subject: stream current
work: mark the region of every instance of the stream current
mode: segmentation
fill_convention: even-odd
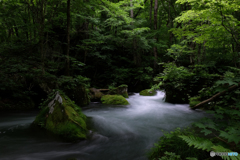
[[[147,160],[147,152],[158,140],[163,134],[161,130],[171,131],[178,127],[185,127],[207,115],[205,112],[198,110],[190,110],[187,104],[185,105],[166,103],[162,100],[164,96],[164,92],[158,91],[156,96],[141,96],[137,93],[128,98],[130,105],[122,106],[105,105],[98,103],[91,103],[90,105],[83,109],[83,113],[92,119],[94,131],[91,139],[75,143],[68,143],[62,142],[40,130],[34,130],[29,127],[34,120],[38,112],[22,113],[0,114],[0,160],[67,160],[71,158],[75,158],[78,160]]]

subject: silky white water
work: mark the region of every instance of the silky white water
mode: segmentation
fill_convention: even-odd
[[[98,103],[92,103],[82,110],[91,119],[93,126],[93,135],[91,139],[75,143],[65,143],[58,140],[53,137],[46,134],[38,130],[33,130],[29,128],[34,119],[37,114],[36,112],[21,114],[5,114],[0,116],[0,159],[7,160],[66,160],[70,158],[75,158],[79,160],[146,160],[147,158],[146,153],[163,134],[161,130],[170,131],[178,127],[185,127],[207,115],[206,112],[190,110],[187,104],[185,105],[172,104],[163,102],[164,93],[159,91],[156,96],[141,96],[137,93],[127,98],[130,104],[126,106],[105,105]]]

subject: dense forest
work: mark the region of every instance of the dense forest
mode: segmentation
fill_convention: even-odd
[[[78,106],[83,107],[89,104],[92,90],[97,88],[101,91],[128,86],[128,92],[139,92],[146,89],[150,92],[157,90],[165,90],[165,102],[177,104],[189,104],[192,109],[200,108],[214,115],[212,119],[206,118],[187,129],[177,129],[173,132],[165,134],[155,145],[149,153],[149,159],[161,160],[168,159],[211,159],[209,151],[222,152],[240,152],[240,86],[240,0],[234,0],[0,0],[0,112],[25,111],[47,105],[46,99],[50,99],[57,89],[75,102]],[[240,159],[239,156],[218,156],[224,159]]]

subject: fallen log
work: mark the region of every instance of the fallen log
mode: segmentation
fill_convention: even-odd
[[[240,85],[240,83],[237,84],[239,85],[234,85],[230,87],[226,90],[218,93],[213,96],[210,98],[201,102],[190,109],[194,109],[192,110],[196,109],[205,104],[212,101],[218,97],[225,94],[226,92],[231,91],[238,88]]]

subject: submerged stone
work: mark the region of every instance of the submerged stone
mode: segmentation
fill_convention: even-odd
[[[145,96],[153,96],[157,94],[157,92],[155,91],[147,91],[150,89],[144,89],[146,90],[142,90],[140,93],[140,95]]]
[[[38,115],[33,123],[40,126],[53,133],[60,136],[69,141],[75,141],[81,139],[86,139],[88,131],[86,127],[86,116],[81,112],[81,108],[72,102],[67,96],[62,93],[56,92],[55,98],[47,105],[49,106],[45,106]]]
[[[103,96],[102,96],[101,100],[103,104],[107,104],[120,105],[126,105],[130,103],[121,95],[105,95]]]

